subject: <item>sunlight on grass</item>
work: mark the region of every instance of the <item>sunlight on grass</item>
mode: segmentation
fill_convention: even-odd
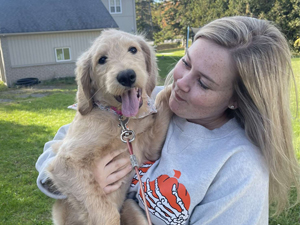
[[[158,85],[163,85],[164,83],[164,81],[167,75],[175,66],[180,59],[181,58],[184,56],[184,49],[178,49],[180,50],[175,49],[177,50],[171,50],[169,51],[163,50],[156,54],[158,60],[159,74]]]
[[[171,50],[162,50],[157,52],[156,56],[171,56],[182,57],[185,53],[185,52],[184,48],[179,48],[181,49]]]

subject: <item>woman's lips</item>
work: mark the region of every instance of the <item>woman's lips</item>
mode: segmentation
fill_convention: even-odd
[[[180,97],[176,92],[174,92],[176,100],[181,101],[186,101]]]

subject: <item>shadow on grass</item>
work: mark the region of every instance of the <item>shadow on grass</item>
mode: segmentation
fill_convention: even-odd
[[[0,110],[1,112],[2,107],[4,111],[8,112],[16,110],[23,111],[28,111],[44,113],[50,110],[63,110],[67,109],[68,106],[74,104],[75,102],[75,98],[76,92],[72,91],[68,93],[57,93],[51,94],[47,96],[39,98],[33,98],[21,100],[17,100],[9,103],[1,103],[0,106]],[[53,102],[55,102],[55,105],[53,105]],[[51,104],[48,103],[50,102]]]

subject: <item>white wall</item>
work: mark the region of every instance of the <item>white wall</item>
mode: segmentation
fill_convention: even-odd
[[[135,5],[135,1],[133,0],[121,0],[122,9],[122,13],[111,13],[111,15],[114,19],[118,25],[121,31],[122,30],[131,33],[136,33],[137,28],[136,27],[136,22]],[[109,5],[109,1],[111,0],[102,0],[103,3],[109,12],[110,12]]]
[[[82,53],[89,48],[93,40],[99,36],[100,31],[87,31],[85,32],[64,33],[48,34],[39,34],[25,35],[11,36],[7,37],[8,41],[9,48],[9,52],[11,67],[18,67],[40,65],[57,64],[56,59],[55,52],[55,48],[70,47],[71,61],[75,62]]]

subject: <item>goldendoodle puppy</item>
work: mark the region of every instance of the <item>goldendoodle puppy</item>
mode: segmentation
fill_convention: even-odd
[[[78,105],[78,110],[66,136],[63,141],[53,146],[53,150],[57,152],[57,156],[50,164],[47,169],[54,186],[68,198],[64,200],[58,200],[53,207],[53,215],[54,223],[58,225],[64,224],[115,225],[120,224],[120,213],[132,176],[126,176],[120,189],[110,194],[105,194],[96,181],[92,173],[96,160],[113,151],[126,148],[126,144],[121,141],[120,137],[121,129],[119,125],[119,118],[129,118],[128,127],[135,132],[135,139],[132,143],[134,152],[140,164],[147,160],[155,160],[159,157],[171,115],[168,103],[170,92],[169,88],[165,88],[157,97],[155,103],[157,113],[153,113],[154,109],[151,104],[150,95],[156,84],[157,72],[157,65],[154,51],[145,41],[142,37],[115,30],[105,30],[94,42],[90,48],[77,60],[76,77],[78,85],[77,101]],[[144,216],[136,216],[134,221],[126,219],[126,213],[124,213],[125,218],[121,223],[134,224],[147,224]],[[130,213],[131,203],[126,205],[124,212]]]

